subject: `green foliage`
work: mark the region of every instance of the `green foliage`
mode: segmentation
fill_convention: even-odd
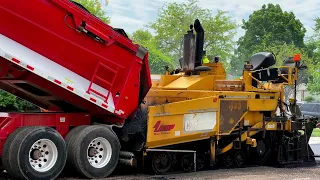
[[[165,66],[168,66],[172,68],[172,63],[170,58],[165,55],[160,51],[156,49],[152,48],[153,49],[149,49],[149,62],[150,70],[152,74],[163,74],[165,71]]]
[[[287,57],[299,52],[303,51],[305,59],[310,54],[304,50],[305,46],[304,42],[304,38],[306,30],[300,20],[296,19],[294,14],[291,12],[287,12],[283,11],[279,5],[267,4],[269,5],[263,5],[261,9],[254,11],[249,17],[248,21],[243,20],[243,25],[242,27],[245,31],[245,35],[238,40],[239,46],[234,55],[231,59],[229,72],[236,77],[241,75],[244,62],[245,61],[249,60],[252,55],[258,52],[267,51],[271,51],[275,53],[280,61],[277,61],[278,65]]]
[[[313,61],[312,60],[312,59],[308,57],[308,56],[305,50],[297,47],[293,44],[289,44],[283,43],[285,44],[276,44],[270,45],[270,46],[265,48],[264,50],[268,52],[273,52],[276,56],[277,59],[276,64],[275,66],[277,67],[281,66],[284,60],[289,57],[293,57],[294,54],[301,54],[301,58],[303,63],[308,64]]]
[[[249,60],[248,58],[241,54],[236,51],[235,51],[234,55],[230,58],[230,62],[229,66],[230,66],[227,70],[227,74],[231,75],[234,78],[239,78],[242,74],[245,62]]]
[[[301,54],[301,59],[302,59],[301,63],[308,66],[311,64],[312,60],[312,59],[308,57],[307,53],[305,51],[298,48],[293,44],[282,44],[284,45],[276,44],[278,45],[273,45],[265,49],[267,50],[265,51],[272,52],[276,55],[277,60],[275,65],[273,66],[275,67],[279,67],[283,65],[283,61],[287,58],[289,57],[293,57],[294,54]],[[299,85],[303,83],[307,83],[308,81],[309,73],[311,73],[307,70],[300,70],[298,73],[297,85]],[[290,95],[294,93],[294,86],[285,86],[285,97],[286,101],[288,99]]]
[[[0,91],[0,110],[3,111],[17,111],[22,112],[24,111],[36,109],[36,107],[32,104],[17,97],[5,91],[1,90]]]
[[[311,76],[309,77],[308,90],[313,94],[319,95],[320,93],[320,64],[318,61],[317,63],[312,65],[309,67]]]
[[[314,33],[313,37],[310,38],[307,44],[307,48],[309,55],[309,56],[313,57],[313,59],[312,64],[311,62],[309,66],[310,78],[309,76],[308,90],[313,94],[320,94],[320,18],[317,18],[315,19],[316,23],[314,30],[315,30]]]
[[[108,3],[108,1],[106,0],[101,1],[104,3],[100,3],[102,2],[98,0],[72,0],[79,3],[85,7],[89,12],[99,18],[108,25],[110,23],[110,19],[106,14],[104,10],[102,9],[102,5],[105,5],[105,7]]]
[[[295,15],[291,12],[282,11],[280,5],[267,4],[269,5],[263,5],[261,9],[253,12],[249,17],[248,21],[243,20],[243,24],[242,28],[246,31],[244,36],[240,38],[238,42],[239,46],[239,51],[243,53],[248,55],[255,51],[268,47],[274,44],[282,44],[284,43],[289,44],[293,44],[299,48],[304,48],[304,38],[306,30],[300,20],[296,19]]]
[[[305,97],[304,101],[308,102],[312,102],[315,101],[314,97],[312,96],[309,96]]]
[[[185,33],[189,30],[189,26],[197,19],[199,19],[205,30],[205,42],[204,49],[209,54],[220,56],[224,60],[230,58],[232,53],[234,44],[233,40],[237,26],[235,22],[233,22],[227,12],[219,11],[213,18],[211,10],[200,8],[197,4],[198,0],[188,0],[190,1],[179,3],[175,2],[171,3],[166,3],[160,10],[158,14],[158,19],[150,25],[156,34],[155,38],[156,44],[164,53],[173,57],[173,59],[178,60],[183,54],[183,39]]]
[[[153,36],[148,30],[144,29],[138,29],[138,30],[134,32],[131,38],[135,43],[139,43],[138,44],[146,47],[155,46],[154,42],[154,38]]]
[[[294,54],[299,54],[303,55],[301,57],[304,63],[308,65],[313,61],[312,58],[309,57],[307,52],[305,51],[307,50],[297,48],[294,44],[289,44],[283,43],[285,44],[272,44],[269,46],[262,49],[258,49],[252,52],[250,56],[256,53],[264,51],[267,52],[273,52],[275,55],[277,59],[276,63],[273,67],[277,67],[281,66],[284,60],[289,57],[293,57]],[[232,58],[230,63],[232,68],[231,69],[230,73],[234,75],[235,76],[241,76],[242,71],[244,63],[245,60],[249,60],[249,58],[246,58],[243,54],[239,53]],[[299,78],[298,84],[302,82],[306,82],[307,78],[307,71],[303,70],[305,71],[300,71],[301,75]]]
[[[313,129],[313,131],[311,137],[320,137],[320,129],[318,128],[317,128]]]
[[[314,20],[316,21],[315,29],[319,34],[320,28],[320,18],[318,17]]]
[[[151,33],[147,30],[143,29],[138,29],[140,30],[135,31],[132,36],[131,39],[136,43],[140,45],[144,46],[148,49],[149,57],[149,64],[150,70],[152,74],[163,74],[165,71],[164,65],[165,66],[173,67],[171,60],[171,58],[167,56],[161,51],[157,48],[155,39]]]
[[[308,39],[306,44],[306,48],[309,56],[314,58],[314,62],[320,62],[320,18],[316,18],[315,20],[316,24],[314,30],[314,35],[309,38]]]

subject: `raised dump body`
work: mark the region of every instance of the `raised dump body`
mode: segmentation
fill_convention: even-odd
[[[43,0],[21,1],[1,0],[0,5],[0,15],[1,19],[0,32],[0,65],[1,69],[0,78],[0,88],[10,92],[43,108],[54,111],[71,112],[88,112],[92,114],[113,114],[117,115],[116,121],[120,121],[129,116],[135,111],[151,86],[148,62],[148,54],[145,49],[133,43],[122,30],[114,29],[101,21],[73,2],[65,0]]]

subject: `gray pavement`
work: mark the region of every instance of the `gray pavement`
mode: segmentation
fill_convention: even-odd
[[[272,180],[270,179],[279,180],[303,180],[320,179],[320,167],[300,168],[282,168],[260,167],[249,167],[251,168],[231,169],[217,170],[205,171],[194,173],[190,173],[178,174],[163,176],[128,176],[113,178],[108,178],[105,180],[136,180],[140,179],[153,180],[162,180],[181,179],[190,180],[201,179],[208,180],[206,179],[225,180]]]
[[[204,180],[210,179],[221,180],[275,180],[315,180],[320,179],[320,158],[317,158],[318,166],[308,167],[282,168],[264,167],[252,167],[233,169],[224,169],[204,171],[193,173],[181,173],[173,174],[162,176],[157,176],[141,174],[137,175],[118,175],[113,177],[105,178],[105,180],[173,180],[171,179],[180,180],[193,180],[197,179]],[[316,155],[320,156],[320,138],[311,138],[310,143],[311,147]],[[0,174],[0,180],[9,180],[8,176],[4,173]],[[76,178],[59,178],[59,180],[79,180]]]
[[[197,179],[202,180],[207,180],[211,179],[218,180],[320,180],[320,158],[317,158],[318,166],[306,167],[284,168],[262,167],[253,167],[233,169],[222,169],[216,170],[204,171],[193,173],[184,173],[172,174],[164,176],[138,175],[123,175],[112,177],[107,178],[104,180],[173,180],[171,179],[180,180],[195,180]],[[313,138],[310,142],[311,147],[316,155],[320,155],[320,138]],[[64,178],[60,180],[72,180],[70,179]]]

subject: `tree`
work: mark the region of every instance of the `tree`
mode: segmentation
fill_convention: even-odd
[[[204,49],[208,52],[206,53],[220,56],[224,60],[230,58],[233,50],[235,31],[237,27],[236,23],[231,20],[230,16],[227,15],[227,12],[219,11],[213,18],[211,10],[200,8],[197,4],[198,0],[188,0],[188,2],[176,3],[178,2],[167,3],[161,8],[158,14],[158,18],[155,22],[151,23],[150,28],[152,28],[156,34],[155,38],[158,48],[162,49],[164,53],[168,54],[176,60],[183,56],[183,35],[189,30],[189,26],[197,19],[199,19],[205,30],[205,40]]]
[[[229,72],[236,76],[240,76],[244,61],[247,61],[254,54],[258,52],[265,51],[269,49],[274,49],[274,47],[279,47],[288,48],[289,45],[291,49],[304,49],[305,47],[304,38],[306,30],[300,20],[296,19],[294,14],[291,12],[282,11],[281,7],[278,5],[269,4],[267,5],[263,5],[261,9],[254,11],[246,22],[244,19],[242,27],[245,31],[245,35],[238,40],[238,47],[233,58],[231,59]]]
[[[315,19],[316,24],[315,25],[313,37],[312,35],[308,40],[306,44],[306,49],[308,50],[308,54],[310,57],[314,57],[315,62],[319,62],[320,60],[320,19],[319,17]]]
[[[13,95],[5,91],[1,90],[0,91],[0,110],[3,111],[19,111],[21,112],[29,110],[33,110],[37,109],[34,105]]]
[[[107,24],[111,23],[110,22],[110,18],[106,15],[106,13],[102,8],[103,5],[106,6],[108,5],[108,0],[101,0],[103,1],[97,0],[73,0],[78,3],[79,3],[83,6],[92,14],[99,18],[104,22]]]
[[[148,49],[149,57],[149,64],[150,70],[152,74],[163,74],[164,70],[165,70],[164,66],[168,66],[171,67],[173,66],[170,57],[166,55],[160,50],[156,47],[156,43],[155,39],[151,33],[147,30],[143,29],[138,29],[140,30],[135,31],[132,36],[131,39],[136,43],[146,47]]]
[[[241,54],[236,50],[235,49],[234,54],[230,59],[229,69],[228,67],[227,71],[227,75],[228,74],[234,78],[231,79],[238,78],[242,75],[242,74],[245,62],[245,61],[250,60],[242,54]]]
[[[309,80],[308,87],[307,87],[310,92],[314,94],[320,94],[320,19],[319,17],[315,19],[316,24],[314,29],[314,33],[313,37],[311,37],[308,43],[308,45],[309,55],[313,57],[313,61],[314,62],[310,63],[310,75]]]
[[[319,33],[320,29],[320,17],[318,17],[314,20],[316,21],[315,30],[315,31]]]
[[[238,43],[241,50],[246,50],[253,53],[256,49],[260,49],[259,45],[260,46],[268,47],[269,45],[277,43],[282,44],[284,43],[289,44],[293,43],[296,47],[300,48],[304,48],[304,38],[306,30],[300,20],[296,19],[295,15],[291,12],[282,11],[280,5],[267,4],[269,5],[263,5],[261,9],[253,12],[249,17],[248,21],[243,20],[243,24],[242,28],[246,31],[245,35],[241,38]]]
[[[134,32],[131,38],[134,42],[144,46],[147,47],[151,46],[155,46],[154,42],[154,38],[153,36],[148,30],[144,29],[138,29],[138,30]]]
[[[267,4],[269,5],[263,5],[261,9],[253,12],[249,17],[248,21],[243,20],[243,24],[242,28],[246,31],[244,36],[239,39],[238,43],[239,47],[239,51],[247,55],[270,46],[274,44],[282,44],[284,43],[289,44],[293,44],[299,48],[304,48],[304,39],[306,30],[300,20],[296,19],[295,15],[291,12],[282,11],[280,5]]]
[[[312,58],[310,58],[304,49],[300,49],[298,48],[293,44],[276,44],[271,46],[267,48],[266,47],[266,51],[275,53],[276,59],[276,64],[272,67],[279,67],[283,65],[283,61],[287,58],[289,57],[293,57],[294,54],[301,54],[301,63],[302,63],[308,67],[312,66]],[[308,82],[308,78],[310,74],[310,71],[306,70],[299,70],[298,76],[297,85],[298,86],[302,84],[307,84]],[[287,99],[294,94],[294,86],[285,86],[285,99]]]

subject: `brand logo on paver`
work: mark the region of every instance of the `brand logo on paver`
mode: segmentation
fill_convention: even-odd
[[[161,121],[157,121],[157,122],[153,128],[154,128],[154,130],[155,134],[162,133],[160,134],[166,133],[170,133],[170,132],[173,128],[174,130],[175,124],[165,125],[167,124],[162,124]]]

